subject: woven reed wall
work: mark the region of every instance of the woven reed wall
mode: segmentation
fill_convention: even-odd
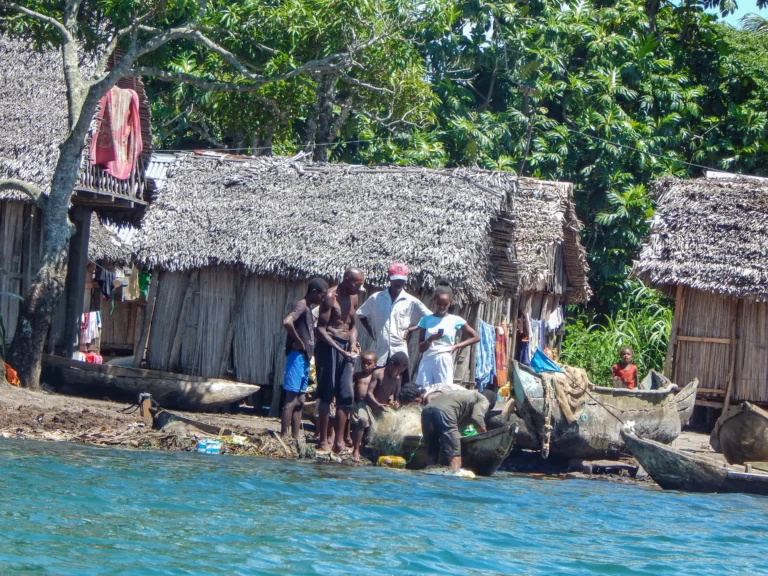
[[[678,341],[674,376],[679,384],[685,384],[698,377],[700,387],[725,390],[727,383],[727,376],[729,368],[729,346],[725,344]],[[686,290],[680,334],[686,336],[714,338],[729,338],[731,301],[724,296],[692,290]]]
[[[768,304],[741,301],[738,306],[736,333],[737,337],[735,375],[731,399],[758,402],[768,402]],[[730,366],[730,345],[723,343],[709,343],[678,340],[675,362],[675,380],[681,385],[698,377],[701,388],[725,390]],[[730,319],[733,300],[727,296],[686,288],[680,335],[698,337],[730,339]]]
[[[191,301],[184,319],[179,318],[191,273],[160,273],[157,300],[151,328],[147,357],[150,369],[169,370],[171,363],[170,353],[177,328],[182,330],[178,372],[217,378],[231,316],[243,281],[240,273],[227,266],[199,270],[199,286],[192,278]],[[285,366],[283,319],[306,293],[306,281],[293,281],[249,275],[231,345],[230,367],[238,381],[264,385],[271,383],[282,386]],[[508,316],[511,305],[510,297],[497,297],[487,302],[465,306],[456,312],[476,327],[479,318],[495,325]],[[457,360],[456,380],[472,380],[474,373],[474,351],[464,349]],[[410,340],[411,374],[415,377],[418,362],[417,337]],[[363,351],[374,348],[364,329],[359,325],[359,340]],[[432,300],[431,292],[424,291],[417,295],[429,306]]]
[[[768,303],[758,303],[742,301],[740,305],[737,323],[738,344],[736,362],[736,377],[734,382],[733,397],[737,399],[758,402],[768,402]]]
[[[0,275],[0,291],[23,296],[27,291],[29,284],[39,265],[42,247],[42,219],[37,208],[24,202],[12,201],[1,201],[0,206],[0,267],[6,270],[10,275]],[[0,309],[6,333],[6,343],[10,343],[15,332],[21,304],[20,300],[6,296],[0,296]]]

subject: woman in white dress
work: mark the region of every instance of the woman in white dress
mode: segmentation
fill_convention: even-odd
[[[434,313],[421,319],[418,325],[419,333],[419,350],[422,354],[416,381],[417,386],[424,388],[438,384],[452,384],[454,380],[454,372],[453,353],[465,347],[471,346],[479,342],[480,338],[475,330],[461,317],[448,313],[452,303],[453,294],[451,288],[444,286],[438,286],[435,292],[435,298],[433,306]],[[460,332],[464,338],[456,344],[456,338]]]

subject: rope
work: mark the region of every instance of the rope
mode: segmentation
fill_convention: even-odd
[[[410,455],[406,461],[406,466],[410,463],[413,458],[420,447],[422,442],[423,436],[419,435],[419,440],[416,447],[412,453]]]

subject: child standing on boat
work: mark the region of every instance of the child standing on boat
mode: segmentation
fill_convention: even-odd
[[[418,325],[419,331],[419,350],[422,354],[416,381],[416,385],[423,388],[436,384],[452,384],[454,380],[454,372],[453,353],[465,347],[471,346],[479,342],[480,338],[475,330],[461,317],[448,313],[452,303],[453,292],[448,286],[438,286],[435,292],[435,298],[433,307],[434,313],[421,319]],[[463,334],[464,338],[460,343],[456,344],[456,337],[459,332]]]
[[[620,351],[620,362],[614,365],[611,370],[613,375],[612,379],[616,387],[632,389],[636,389],[639,385],[637,367],[631,363],[633,359],[633,350],[628,347],[623,347]]]

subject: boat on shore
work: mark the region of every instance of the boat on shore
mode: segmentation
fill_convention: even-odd
[[[711,492],[744,493],[768,495],[768,474],[749,471],[754,469],[751,465],[742,470],[714,460],[682,451],[652,440],[642,438],[630,430],[622,429],[621,434],[627,446],[640,464],[654,481],[665,490],[682,490],[696,492]]]
[[[681,428],[687,425],[693,413],[695,405],[697,389],[699,384],[698,379],[694,379],[683,388],[677,391],[675,398],[677,405],[679,420],[680,418]]]
[[[42,360],[42,379],[59,393],[109,399],[121,402],[136,402],[140,393],[149,393],[157,404],[164,408],[195,412],[211,411],[240,401],[260,390],[259,386],[221,379],[212,379],[195,376],[128,367],[92,364],[44,354]]]
[[[471,470],[481,476],[491,476],[495,473],[512,450],[515,441],[516,427],[508,423],[502,426],[474,436],[462,437],[461,442],[462,467]],[[402,456],[407,460],[406,469],[419,470],[427,468],[427,448],[421,436],[405,436],[402,443]]]
[[[714,430],[719,443],[719,447],[729,464],[743,464],[747,462],[768,462],[768,412],[748,402],[739,405],[730,407],[716,422]]]
[[[621,426],[628,422],[633,422],[636,430],[644,437],[667,444],[672,442],[681,433],[681,417],[676,396],[677,386],[667,381],[665,387],[649,390],[608,388],[588,385],[587,389],[579,388],[583,399],[579,400],[578,412],[567,418],[558,402],[554,373],[538,373],[517,362],[513,362],[512,372],[516,405],[516,409],[525,422],[528,430],[537,437],[538,444],[544,455],[551,454],[564,457],[585,459],[614,458],[628,451],[620,433]],[[684,388],[686,392],[684,411],[688,409],[687,400],[694,396],[697,383],[693,382]]]

